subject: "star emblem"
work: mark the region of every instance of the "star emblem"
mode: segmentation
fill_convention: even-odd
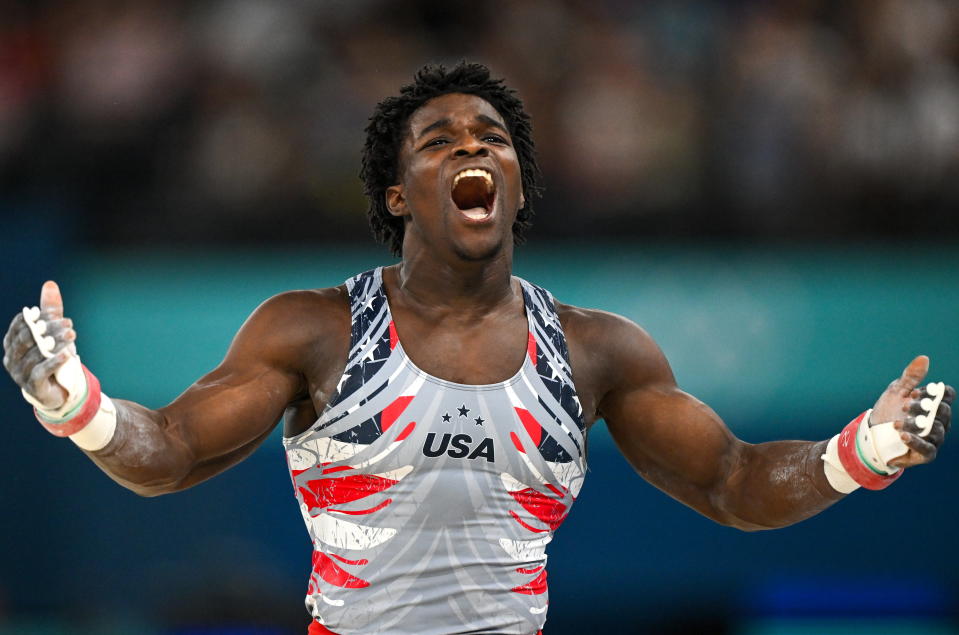
[[[546,327],[554,328],[555,330],[556,325],[556,321],[552,313],[547,312],[545,315],[542,315],[543,320]]]
[[[459,417],[460,416],[466,417],[468,414],[470,410],[469,409],[465,407],[465,403],[462,407],[458,408],[459,413]]]
[[[478,425],[483,425],[484,421],[485,420],[480,417],[477,417],[475,420],[475,424]]]
[[[548,362],[548,367],[551,371],[551,375],[550,379],[553,380],[560,378],[560,373],[559,369],[555,363],[551,359]]]
[[[443,421],[446,422],[450,422],[452,416],[447,413],[445,413],[442,417]]]

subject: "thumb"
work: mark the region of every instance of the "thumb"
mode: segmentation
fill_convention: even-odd
[[[925,377],[928,372],[930,362],[928,357],[924,355],[919,355],[909,363],[898,380],[900,387],[907,392],[912,391]]]
[[[54,319],[58,319],[63,317],[63,303],[61,293],[57,284],[53,281],[46,281],[41,289],[40,307],[42,311],[49,311]]]

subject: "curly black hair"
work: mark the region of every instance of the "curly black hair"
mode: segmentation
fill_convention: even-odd
[[[490,103],[504,119],[519,160],[525,204],[518,212],[513,228],[515,243],[523,243],[533,215],[532,198],[540,194],[540,175],[532,134],[531,119],[514,90],[505,86],[503,80],[491,78],[489,69],[481,64],[462,61],[450,70],[441,65],[426,65],[415,73],[413,83],[402,87],[399,95],[386,98],[377,105],[367,127],[360,174],[369,203],[368,218],[374,237],[388,246],[394,256],[401,256],[404,231],[404,220],[390,214],[386,204],[385,190],[398,182],[399,153],[407,131],[407,124],[411,115],[430,99],[450,93],[473,94]]]

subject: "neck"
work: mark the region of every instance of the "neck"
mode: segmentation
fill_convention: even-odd
[[[513,298],[512,277],[512,244],[489,259],[472,261],[459,258],[441,259],[427,249],[404,250],[403,259],[396,269],[396,281],[398,289],[408,298],[420,304],[436,308],[443,308],[484,313],[508,301]]]

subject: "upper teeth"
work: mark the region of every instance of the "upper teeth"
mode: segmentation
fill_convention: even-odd
[[[453,185],[455,186],[459,180],[465,177],[479,177],[484,179],[488,188],[493,187],[493,181],[491,173],[483,169],[465,169],[454,176]]]

